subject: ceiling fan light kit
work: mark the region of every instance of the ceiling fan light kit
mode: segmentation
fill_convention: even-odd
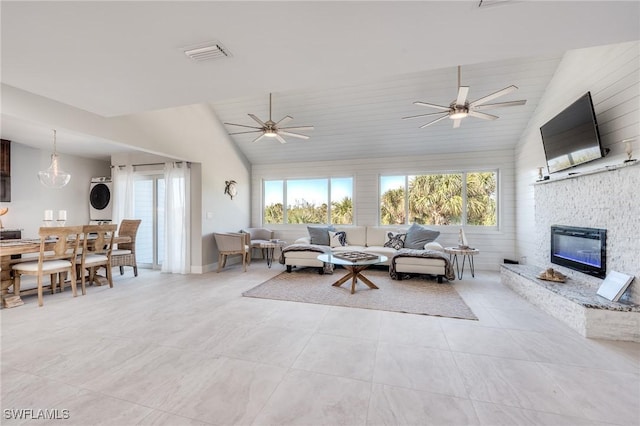
[[[302,139],[309,139],[308,135],[301,134],[295,132],[313,130],[314,126],[304,126],[282,127],[282,125],[294,119],[292,117],[287,115],[277,122],[272,121],[272,95],[270,92],[269,97],[269,118],[267,121],[263,121],[253,114],[247,114],[261,126],[250,126],[241,124],[229,123],[224,123],[225,125],[229,125],[253,129],[248,131],[228,133],[230,135],[234,135],[252,133],[262,133],[252,141],[257,142],[264,137],[274,138],[283,144],[287,141],[281,136],[287,136]]]
[[[452,113],[448,116],[449,118],[454,120],[464,118],[468,116],[468,108],[458,108],[456,107]]]
[[[440,112],[421,114],[402,118],[405,119],[412,119],[425,117],[435,115],[441,115],[441,116],[419,127],[424,128],[434,124],[448,117],[453,121],[453,128],[460,128],[461,120],[469,116],[487,120],[494,120],[500,117],[490,114],[484,113],[478,111],[500,107],[524,105],[527,100],[522,100],[503,102],[488,104],[488,102],[519,89],[514,85],[509,86],[471,102],[468,101],[467,96],[470,88],[467,86],[460,86],[461,77],[460,66],[458,66],[458,92],[457,97],[449,106],[445,106],[418,101],[414,102],[415,105],[428,107],[440,110]]]

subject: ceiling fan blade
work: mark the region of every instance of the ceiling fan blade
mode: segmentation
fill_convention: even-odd
[[[426,116],[444,114],[448,114],[448,112],[437,112],[433,113],[421,114],[412,116],[402,117],[402,119],[411,119],[418,118]]]
[[[252,142],[257,142],[263,138],[265,137],[265,133],[262,133],[262,134],[253,140]]]
[[[277,133],[276,132],[275,137],[281,144],[285,144],[286,142],[287,141],[283,138]]]
[[[229,135],[234,135],[245,134],[252,133],[263,132],[263,130],[259,129],[260,130],[247,131],[241,132],[237,132],[229,133]]]
[[[414,105],[426,106],[429,107],[444,110],[450,110],[450,107],[448,106],[444,106],[433,104],[423,102],[419,101],[415,101],[417,102],[414,102]]]
[[[456,101],[456,105],[459,105],[464,106],[466,102],[468,93],[469,91],[469,87],[467,86],[460,86],[458,91],[458,95]]]
[[[474,117],[489,120],[494,120],[500,118],[497,116],[493,115],[476,111],[470,110],[467,115]]]
[[[470,103],[469,106],[471,107],[482,104],[499,97],[503,96],[512,92],[518,89],[515,85],[511,85],[498,91],[476,100]]]
[[[424,128],[431,125],[436,123],[446,118],[448,118],[448,114],[445,115],[421,126],[418,128]]]
[[[292,137],[296,138],[305,139],[305,140],[310,138],[309,136],[296,133],[287,132],[280,129],[278,133],[281,135],[289,136]]]
[[[294,126],[292,127],[278,127],[278,130],[289,130],[302,131],[306,131],[313,130],[314,128],[314,126]]]
[[[479,105],[473,108],[475,110],[484,110],[492,108],[510,106],[517,106],[526,104],[527,100],[516,100],[518,101],[513,101],[505,102],[490,104]]]
[[[288,115],[286,116],[276,123],[276,125],[279,125],[284,124],[288,122],[294,118]]]
[[[453,128],[459,128],[461,124],[462,119],[455,119],[453,123]]]
[[[262,127],[267,127],[265,123],[258,118],[258,117],[253,114],[249,114],[251,113],[247,114],[254,120],[259,123]]]
[[[231,125],[241,127],[243,127],[255,129],[262,129],[261,127],[251,126],[239,124],[231,123],[225,123],[227,122],[223,123],[226,125]]]

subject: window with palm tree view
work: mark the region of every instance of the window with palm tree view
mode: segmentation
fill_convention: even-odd
[[[291,179],[283,180],[264,180],[264,192],[263,224],[269,224],[353,224],[353,177],[343,178]]]
[[[454,225],[497,226],[497,171],[474,172],[476,171],[441,174],[407,175],[403,176],[380,176],[380,225],[415,223],[429,225]]]

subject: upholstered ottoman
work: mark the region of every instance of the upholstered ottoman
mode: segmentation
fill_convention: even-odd
[[[443,277],[450,281],[455,280],[455,275],[453,267],[447,256],[442,252],[438,250],[423,250],[401,249],[390,260],[389,271],[392,279],[401,280],[404,274],[421,274],[436,275],[439,283],[443,283]]]
[[[333,265],[329,263],[325,264],[316,258],[321,254],[332,252],[328,246],[323,246],[303,244],[292,244],[282,249],[282,252],[279,261],[282,264],[286,266],[287,272],[291,272],[293,267],[316,267],[320,268],[320,273],[326,273],[331,274],[333,271]]]

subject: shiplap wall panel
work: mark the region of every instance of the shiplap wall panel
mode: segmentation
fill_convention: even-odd
[[[262,186],[264,180],[303,178],[352,176],[354,180],[354,216],[356,225],[377,225],[379,212],[379,175],[399,175],[468,170],[498,170],[500,206],[499,214],[500,230],[494,231],[471,228],[464,230],[470,242],[482,252],[475,259],[477,270],[498,270],[499,265],[505,257],[514,258],[515,204],[513,151],[507,150],[500,151],[483,151],[460,154],[449,153],[438,155],[386,158],[363,158],[355,160],[315,161],[300,163],[289,163],[269,165],[253,165],[252,170],[252,226],[262,226]],[[276,231],[276,236],[290,242],[307,234],[306,225],[267,225]],[[438,240],[444,245],[457,245],[459,227],[435,227],[442,232]]]
[[[560,63],[519,142],[515,153],[516,169],[515,173],[516,201],[516,249],[519,256],[527,257],[530,263],[541,260],[536,258],[535,206],[533,184],[537,175],[537,168],[546,164],[539,130],[540,126],[553,117],[587,91],[591,91],[603,147],[611,149],[607,157],[571,170],[577,172],[600,168],[610,164],[619,164],[625,159],[623,139],[640,137],[640,42],[635,41],[615,45],[576,50],[567,52]],[[640,153],[640,140],[636,139],[634,151]],[[552,174],[552,178],[566,175],[569,171]],[[625,194],[618,194],[614,192],[614,196],[625,196]],[[558,208],[562,208],[563,203],[559,202]],[[608,265],[614,269],[616,265]],[[635,247],[640,251],[640,245]],[[579,176],[576,181],[581,182]]]

